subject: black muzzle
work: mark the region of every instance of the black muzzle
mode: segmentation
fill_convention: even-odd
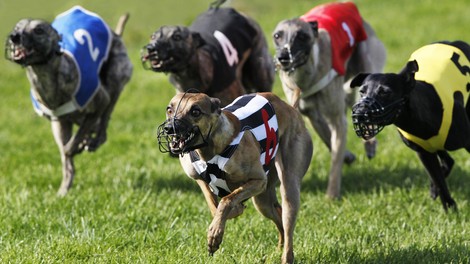
[[[403,98],[397,100],[386,106],[383,106],[373,98],[368,97],[364,97],[352,107],[352,120],[354,129],[357,135],[366,140],[370,139],[377,135],[384,127],[393,123],[395,119],[401,111],[405,101]]]
[[[141,61],[144,69],[147,70],[152,70],[151,61],[157,59],[158,57],[158,53],[156,48],[154,44],[148,44],[141,49]]]
[[[157,132],[157,137],[159,146],[159,150],[163,153],[171,152],[172,154],[181,155],[190,151],[203,147],[207,145],[207,141],[203,136],[198,126],[193,125],[190,123],[181,119],[174,118],[170,118],[165,121],[158,127]],[[202,138],[202,143],[198,144],[192,144],[200,139],[198,138]]]

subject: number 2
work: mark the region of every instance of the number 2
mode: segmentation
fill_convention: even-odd
[[[87,30],[83,29],[77,29],[74,33],[74,37],[78,42],[79,44],[84,45],[85,45],[85,40],[88,44],[88,47],[91,57],[94,60],[92,61],[96,61],[98,57],[100,52],[98,48],[97,47],[93,47],[93,43],[91,35]]]

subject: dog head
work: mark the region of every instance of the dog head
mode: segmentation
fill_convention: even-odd
[[[193,150],[206,146],[213,130],[216,122],[221,113],[220,104],[220,100],[216,98],[212,98],[202,93],[180,93],[173,97],[166,109],[166,121],[159,126],[157,131],[160,150],[162,152],[170,152],[177,155],[186,153]]]
[[[5,57],[9,60],[24,66],[47,63],[54,55],[61,54],[61,49],[59,43],[61,39],[60,35],[57,32],[48,22],[42,20],[26,19],[21,19],[16,25],[7,38],[5,46]]]
[[[275,54],[275,62],[276,66],[284,71],[292,71],[296,68],[306,63],[310,55],[311,50],[316,38],[318,37],[318,25],[316,21],[309,23],[303,21],[299,19],[292,19],[279,22],[274,31],[273,36],[276,51]]]
[[[357,135],[367,140],[378,134],[384,127],[393,123],[399,115],[408,99],[410,92],[414,87],[416,82],[414,78],[414,73],[418,71],[418,65],[416,61],[410,61],[402,71],[398,74],[389,73],[385,74],[359,74],[351,81],[350,88],[358,87],[361,98],[352,108],[352,119],[354,128]]]
[[[182,26],[163,26],[151,35],[149,43],[142,49],[141,60],[145,68],[158,72],[176,72],[184,69],[188,66],[190,58],[194,55],[196,49],[205,43],[198,32],[190,32],[189,28]]]

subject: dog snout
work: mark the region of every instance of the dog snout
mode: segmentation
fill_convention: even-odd
[[[174,135],[176,131],[175,122],[167,122],[165,126],[163,128],[164,133],[168,135]]]
[[[16,31],[10,33],[9,38],[12,43],[17,45],[21,43],[21,39],[22,39],[21,35],[22,34]]]
[[[280,49],[277,55],[277,59],[281,64],[286,65],[292,62],[292,56],[289,49],[284,47],[285,48]]]

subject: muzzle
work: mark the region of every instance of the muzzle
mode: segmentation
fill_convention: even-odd
[[[370,139],[377,135],[384,127],[393,123],[395,119],[401,111],[406,99],[401,98],[393,102],[386,106],[383,106],[373,98],[368,97],[364,97],[352,107],[352,120],[354,129],[357,135],[366,140]]]
[[[188,152],[208,145],[207,141],[202,134],[198,126],[193,125],[190,123],[184,120],[176,118],[170,118],[165,121],[158,127],[157,132],[157,137],[159,146],[159,150],[163,153],[171,152],[172,154],[181,155]],[[200,137],[203,143],[197,144],[191,144],[197,141]],[[210,134],[209,130],[208,137]]]
[[[158,53],[156,48],[154,44],[148,44],[142,48],[140,54],[141,52],[141,61],[144,69],[147,70],[152,70],[151,61],[157,59],[158,59]]]

